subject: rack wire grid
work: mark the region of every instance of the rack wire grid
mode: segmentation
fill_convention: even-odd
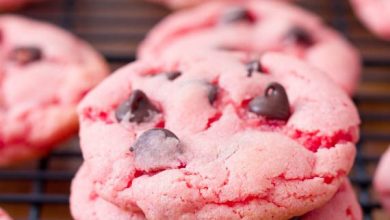
[[[350,176],[354,185],[364,212],[364,219],[384,220],[389,218],[381,208],[372,187],[372,176],[380,156],[385,151],[390,139],[390,44],[377,39],[367,32],[353,15],[352,10],[346,0],[300,0],[298,4],[322,16],[327,23],[340,31],[356,45],[362,53],[364,60],[364,72],[361,85],[354,99],[359,109],[362,120],[361,137],[358,147],[358,153],[355,166]],[[135,49],[150,28],[169,12],[161,6],[156,5],[139,0],[52,0],[42,4],[32,6],[18,13],[34,18],[54,23],[63,27],[92,43],[109,61],[113,70],[135,59]],[[0,169],[0,206],[7,210],[15,219],[42,220],[54,220],[71,219],[69,208],[69,189],[71,180],[82,161],[77,138],[74,137],[44,159],[5,169]]]

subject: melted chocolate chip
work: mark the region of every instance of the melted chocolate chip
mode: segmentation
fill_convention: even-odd
[[[209,84],[209,88],[208,97],[209,103],[212,105],[215,101],[217,98],[218,94],[218,90],[219,90],[217,86],[212,84]]]
[[[116,111],[115,114],[116,117],[119,122],[127,118],[129,122],[131,122],[140,123],[150,121],[153,115],[158,112],[157,108],[153,105],[145,94],[145,93],[140,90],[135,90],[128,99],[119,106]]]
[[[252,61],[246,64],[247,74],[248,77],[251,77],[254,72],[260,72],[261,70],[261,65],[259,61],[255,60],[253,61]]]
[[[160,128],[155,128],[147,131],[142,134],[136,141],[130,150],[134,155],[136,168],[141,170],[152,171],[159,170],[167,168],[173,168],[181,166],[181,155],[183,152],[180,142],[179,138],[172,132],[166,129]]]
[[[246,9],[242,7],[237,6],[229,8],[221,15],[220,22],[222,24],[228,24],[243,21],[252,23],[256,20],[254,18],[247,9]]]
[[[286,35],[286,41],[289,42],[296,44],[307,46],[311,46],[314,42],[314,41],[309,32],[307,32],[304,28],[298,27],[294,27],[288,31]]]
[[[11,51],[10,55],[10,59],[22,65],[23,65],[40,60],[41,58],[42,60],[42,52],[40,48],[31,46],[32,47],[18,47]]]
[[[181,76],[181,72],[177,71],[172,71],[174,72],[170,72],[166,73],[167,79],[172,81],[174,80],[180,76]]]
[[[264,96],[257,97],[250,101],[249,106],[249,111],[267,118],[272,119],[287,120],[290,115],[290,110],[288,97],[285,90],[283,86],[278,83],[272,83],[266,88]]]

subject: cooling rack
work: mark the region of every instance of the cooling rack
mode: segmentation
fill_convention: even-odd
[[[371,179],[381,153],[385,150],[390,141],[390,43],[380,41],[367,32],[355,18],[347,1],[333,0],[300,0],[298,4],[321,15],[327,23],[340,31],[356,45],[362,53],[364,60],[364,72],[361,85],[354,99],[358,107],[362,120],[361,138],[358,147],[358,153],[355,165],[351,174],[351,178],[364,212],[364,219],[383,220],[390,219],[381,208],[372,189]],[[57,24],[69,30],[90,42],[102,53],[110,63],[112,70],[135,59],[135,50],[138,44],[142,40],[149,29],[169,12],[162,7],[139,0],[51,0],[44,4],[33,6],[18,13]],[[0,206],[4,208],[17,220],[62,220],[71,219],[68,203],[70,182],[82,161],[77,136],[64,143],[57,150],[42,160],[0,170]]]

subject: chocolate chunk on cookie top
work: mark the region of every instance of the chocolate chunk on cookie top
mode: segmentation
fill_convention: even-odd
[[[254,17],[250,14],[249,10],[246,9],[246,8],[238,6],[233,6],[229,8],[228,8],[223,12],[219,21],[222,24],[229,24],[237,22],[247,22],[251,23],[255,21]]]
[[[215,102],[218,97],[218,92],[219,88],[215,85],[211,84],[209,84],[209,88],[208,97],[209,102],[211,105]]]
[[[295,44],[305,46],[312,46],[315,42],[311,35],[308,31],[301,27],[297,26],[296,26],[292,28],[286,33],[284,41],[288,44]]]
[[[281,84],[274,82],[267,86],[265,91],[264,96],[260,96],[253,99],[249,104],[249,110],[252,112],[270,119],[288,120],[290,113],[289,101],[286,92],[284,88]]]
[[[166,129],[151,129],[141,134],[141,135],[130,149],[130,151],[134,153],[135,160],[135,164],[137,169],[145,171],[154,171],[169,168],[175,168],[179,167],[182,163],[180,159],[182,152],[182,148],[179,139],[175,134],[170,131]]]
[[[115,113],[117,120],[120,122],[124,120],[137,123],[149,122],[152,118],[158,111],[156,107],[152,104],[148,98],[145,93],[140,90],[136,90],[132,92],[129,98],[120,105],[117,109]]]
[[[174,80],[181,76],[181,72],[179,71],[170,71],[172,72],[167,72],[166,75],[168,79],[169,80],[173,81]]]
[[[39,61],[42,57],[43,55],[41,50],[39,47],[31,46],[23,46],[21,47],[17,47],[11,51],[9,58],[13,61],[19,63],[17,64],[23,65],[37,61]]]
[[[259,61],[258,60],[255,60],[251,61],[246,64],[246,68],[248,72],[247,75],[249,77],[251,77],[253,73],[260,73],[261,71],[261,65]]]

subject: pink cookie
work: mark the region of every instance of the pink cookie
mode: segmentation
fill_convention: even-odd
[[[345,181],[338,190],[334,197],[324,206],[320,208],[310,212],[303,216],[303,220],[362,220],[363,216],[362,215],[362,211],[352,187],[349,181]]]
[[[97,220],[127,220],[146,219],[141,213],[133,212],[119,208],[103,199],[94,191],[92,181],[89,175],[90,170],[86,164],[84,164],[73,181],[72,185],[70,201],[70,206],[72,214],[75,220],[88,220],[92,219]],[[323,207],[313,210],[299,217],[298,219],[303,220],[362,220],[362,212],[349,181],[344,181],[332,199],[326,203]]]
[[[4,210],[0,209],[0,220],[11,220],[11,218],[9,216]]]
[[[312,64],[325,72],[338,84],[350,94],[355,91],[360,73],[360,58],[355,48],[336,32],[325,25],[317,16],[292,5],[275,1],[267,1],[249,0],[239,6],[235,3],[213,2],[205,4],[193,9],[180,11],[170,16],[154,28],[140,47],[138,52],[138,56],[152,61],[178,59],[184,54],[189,54],[201,49],[206,54],[209,50],[230,51],[243,51],[255,57],[267,51],[279,51],[293,55]]]
[[[383,155],[381,160],[376,171],[374,182],[375,188],[384,207],[390,214],[390,171],[389,173],[390,167],[390,147],[384,155]]]
[[[390,40],[390,0],[350,0],[352,5],[354,8],[357,15],[365,25],[369,29],[373,32],[378,36],[384,39]]]
[[[0,12],[15,10],[20,8],[26,5],[26,4],[40,2],[44,0],[0,0]]]
[[[199,4],[208,2],[214,0],[149,0],[152,1],[157,2],[168,6],[169,7],[175,9],[184,8],[197,5]],[[244,2],[248,0],[246,0],[237,0],[237,2]],[[232,1],[230,0],[219,0],[222,1]]]
[[[101,198],[94,190],[92,180],[89,174],[90,170],[87,164],[83,164],[80,169],[76,176],[72,182],[71,190],[70,203],[70,207],[72,215],[75,220],[141,220],[146,218],[140,213],[133,213],[129,211],[123,210]]]
[[[81,145],[84,158],[91,167],[91,175],[97,192],[100,196],[125,209],[134,212],[142,212],[148,219],[209,218],[237,218],[241,216],[257,219],[282,219],[301,215],[326,203],[334,194],[349,171],[354,160],[359,121],[357,112],[349,97],[326,76],[314,68],[292,57],[279,54],[267,54],[260,60],[245,61],[228,53],[218,53],[185,59],[175,64],[160,65],[141,61],[122,68],[90,93],[79,107]]]
[[[0,47],[0,123],[4,126],[0,126],[0,167],[18,161],[37,157],[48,152],[55,144],[75,133],[78,125],[76,111],[76,105],[88,91],[105,77],[109,71],[104,60],[91,46],[72,35],[52,25],[20,17],[0,15],[0,32],[1,36]]]

